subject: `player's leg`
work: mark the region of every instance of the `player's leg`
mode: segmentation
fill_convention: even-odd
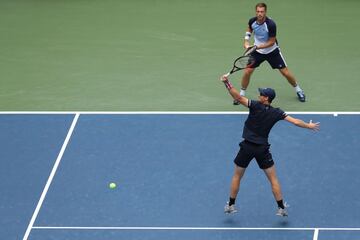
[[[279,201],[283,199],[281,189],[281,187],[276,174],[276,170],[274,164],[273,166],[266,169],[264,169],[264,171],[271,185],[272,190],[274,197],[276,201]]]
[[[281,49],[275,49],[274,51],[268,54],[267,55],[267,60],[273,69],[278,69],[280,72],[294,88],[298,97],[299,101],[304,102],[305,102],[305,95],[303,91],[300,87],[296,79],[292,73],[291,73],[287,67],[287,65],[283,56],[280,50]]]
[[[305,102],[306,98],[304,93],[303,91],[298,84],[294,76],[286,66],[285,68],[279,69],[280,72],[294,88],[297,94],[299,101],[304,102]]]
[[[243,75],[241,81],[241,88],[240,95],[245,96],[245,91],[249,85],[251,76],[255,69],[261,65],[261,63],[265,61],[266,59],[266,55],[258,53],[256,51],[251,54],[252,58],[253,56],[254,62],[252,65],[252,68],[247,68],[243,70]]]
[[[226,204],[224,208],[224,212],[228,214],[237,212],[235,205],[236,198],[239,191],[240,185],[241,180],[246,170],[246,169],[253,157],[253,155],[251,147],[246,141],[244,141],[240,143],[240,149],[235,159],[234,158],[235,167],[234,172],[231,183],[229,200]]]
[[[252,74],[258,66],[260,66],[262,62],[266,60],[266,56],[255,51],[251,55],[254,59],[254,63],[252,66],[252,68],[247,68],[243,70],[243,73],[241,81],[241,85],[240,94],[241,96],[245,96],[246,92],[246,90],[250,82],[250,79]],[[234,100],[233,104],[235,105],[239,105],[240,103],[235,100]]]
[[[297,82],[294,76],[289,70],[287,67],[286,67],[279,69],[280,73],[286,78],[289,83],[290,84],[294,87],[298,86]]]
[[[283,201],[283,195],[282,197],[281,187],[277,177],[273,159],[271,154],[270,151],[270,145],[261,145],[257,148],[255,156],[257,162],[259,166],[265,173],[271,185],[272,191],[275,199],[277,203],[278,207],[277,215],[283,216],[287,216],[287,213],[285,209],[286,205]]]
[[[246,168],[240,167],[235,164],[235,168],[231,183],[230,189],[230,193],[229,200],[226,204],[224,208],[224,212],[227,214],[236,213],[237,211],[235,204],[236,198],[239,191],[241,179],[243,176],[246,170]]]
[[[243,176],[245,172],[246,168],[238,167],[240,166],[235,165],[235,168],[231,183],[230,192],[230,198],[235,199],[236,199],[237,195],[239,191],[240,183],[241,179]]]
[[[241,86],[240,95],[245,96],[245,91],[247,88],[249,84],[251,76],[255,69],[256,68],[247,68],[243,70],[243,74],[241,82]]]
[[[274,166],[274,162],[272,156],[270,152],[270,145],[259,145],[257,148],[255,156],[257,162],[260,168],[263,169],[271,185],[273,194],[276,200],[277,201],[282,200],[281,188],[279,182],[277,178],[276,171]]]
[[[272,190],[273,194],[278,206],[278,210],[276,214],[276,215],[281,216],[288,216],[286,209],[286,203],[283,202],[283,198],[280,184],[277,177],[276,172],[274,164],[272,167],[265,169],[264,170],[265,173],[271,185]]]
[[[247,68],[243,70],[243,73],[241,81],[240,95],[243,96],[245,96],[247,87],[248,87],[252,73],[254,72],[255,68]],[[233,103],[235,105],[239,105],[240,103],[236,100],[234,100]]]

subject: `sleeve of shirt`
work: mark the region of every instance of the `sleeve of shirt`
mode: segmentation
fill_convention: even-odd
[[[268,28],[269,34],[268,32],[269,37],[276,37],[276,25],[274,21],[270,20],[269,22],[268,20]]]
[[[252,17],[254,18],[250,18],[248,22],[248,26],[252,31],[253,29],[252,28],[252,24],[256,21],[256,17]]]
[[[259,102],[255,100],[250,100],[249,98],[248,103],[248,107],[251,111],[252,110],[256,109],[259,104]]]
[[[279,109],[278,110],[279,120],[283,120],[288,116],[283,110]]]

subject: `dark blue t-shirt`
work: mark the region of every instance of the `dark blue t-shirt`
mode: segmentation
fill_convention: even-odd
[[[268,144],[268,138],[270,131],[277,121],[284,119],[287,115],[284,111],[279,108],[275,108],[271,106],[263,104],[258,101],[254,100],[249,100],[248,106],[249,108],[249,114],[247,119],[244,125],[243,134],[243,138],[248,141],[258,144]]]

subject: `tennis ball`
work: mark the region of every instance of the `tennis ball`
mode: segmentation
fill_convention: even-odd
[[[111,189],[115,189],[116,187],[116,183],[111,182],[109,185],[110,190]]]
[[[339,115],[336,113],[333,114],[335,118],[336,117]]]

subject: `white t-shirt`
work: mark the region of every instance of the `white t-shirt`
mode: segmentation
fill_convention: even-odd
[[[258,24],[256,21],[257,17],[254,17],[249,20],[249,27],[252,31],[254,35],[255,45],[260,45],[266,43],[270,37],[276,37],[276,25],[274,21],[268,17],[266,17],[266,19],[262,24]],[[255,50],[258,52],[262,54],[267,54],[275,50],[278,46],[277,41],[275,41],[274,45],[271,46],[267,48]]]

